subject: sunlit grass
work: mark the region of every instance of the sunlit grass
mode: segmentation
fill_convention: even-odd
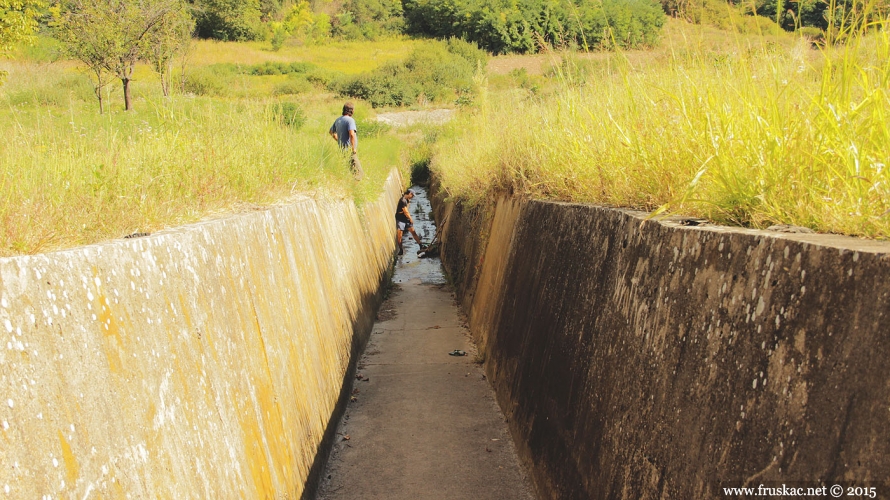
[[[890,237],[890,174],[886,167],[890,150],[890,41],[885,30],[873,30],[869,35],[849,40],[846,45],[820,52],[803,41],[790,46],[738,44],[725,51],[676,49],[666,45],[664,57],[637,64],[618,53],[608,64],[594,65],[584,85],[576,85],[570,67],[563,76],[563,88],[551,98],[539,99],[497,95],[485,106],[455,123],[448,139],[440,145],[433,164],[450,194],[471,199],[489,197],[492,191],[507,190],[526,196],[678,212],[756,228],[781,223],[805,226],[822,231],[882,238]]]
[[[40,252],[119,237],[136,232],[148,232],[221,213],[251,209],[303,195],[354,199],[358,203],[376,198],[390,169],[402,166],[405,141],[379,127],[372,127],[374,116],[370,106],[357,102],[361,155],[365,176],[362,182],[354,182],[346,159],[326,132],[340,112],[343,101],[319,90],[301,95],[275,96],[272,89],[287,76],[236,77],[233,95],[224,99],[176,94],[163,98],[157,76],[145,65],[138,66],[133,85],[135,111],[123,113],[120,83],[113,80],[104,91],[107,113],[100,115],[91,82],[75,62],[55,59],[50,42],[20,53],[18,60],[0,60],[0,67],[11,74],[6,85],[0,88],[0,255]],[[362,51],[357,44],[343,43],[325,47],[285,47],[279,52],[266,51],[261,44],[198,42],[187,60],[192,67],[227,62],[254,64],[267,60],[308,61],[333,70],[345,65],[358,72],[410,52],[415,42],[394,40],[365,43]],[[297,131],[274,117],[274,104],[283,101],[295,102],[303,109],[307,122]],[[378,58],[367,58],[369,48]]]
[[[116,237],[139,231],[148,231],[201,218],[206,215],[281,200],[298,193],[338,197],[372,198],[398,159],[399,141],[392,137],[367,138],[361,142],[366,180],[359,184],[352,179],[344,157],[326,134],[328,117],[336,116],[336,103],[330,102],[311,110],[318,118],[309,121],[299,133],[278,122],[265,102],[221,102],[208,99],[183,99],[168,101],[145,101],[139,113],[114,112],[101,116],[74,110],[40,108],[24,111],[13,109],[3,113],[5,126],[0,137],[0,217],[0,253],[29,253]]]
[[[206,65],[218,63],[255,64],[269,61],[276,62],[287,62],[300,61],[312,63],[324,68],[349,74],[355,74],[372,70],[385,63],[403,59],[409,55],[417,45],[424,42],[394,37],[375,41],[333,41],[317,45],[286,45],[278,51],[271,51],[268,42],[224,42],[205,40],[196,41],[187,60],[193,65]]]

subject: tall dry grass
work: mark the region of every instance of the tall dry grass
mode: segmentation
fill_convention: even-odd
[[[474,200],[504,188],[533,197],[632,207],[700,216],[725,223],[756,227],[782,223],[806,226],[820,231],[885,238],[890,234],[890,115],[890,39],[881,22],[865,32],[856,32],[838,47],[817,51],[804,39],[788,47],[770,43],[758,45],[740,44],[728,52],[666,47],[663,56],[639,64],[618,53],[607,61],[578,72],[578,61],[564,63],[557,69],[563,86],[551,97],[526,99],[517,94],[496,96],[454,125],[432,162],[449,194]]]
[[[287,124],[277,112],[280,99],[272,96],[244,99],[226,99],[180,95],[164,99],[156,81],[138,81],[135,112],[118,111],[119,89],[110,87],[111,111],[100,116],[89,81],[69,63],[19,62],[2,63],[12,78],[0,91],[0,255],[40,252],[163,228],[219,213],[249,209],[279,201],[299,192],[322,196],[352,197],[358,201],[373,198],[392,167],[400,165],[403,142],[393,134],[360,135],[360,147],[366,179],[359,183],[352,179],[347,160],[326,133],[330,124],[340,113],[341,101],[319,94],[285,98],[300,105],[307,120],[299,129]],[[360,134],[371,121],[367,108],[359,105]]]

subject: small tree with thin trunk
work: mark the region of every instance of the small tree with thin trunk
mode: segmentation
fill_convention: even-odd
[[[130,84],[136,63],[144,52],[150,36],[167,18],[181,9],[181,0],[64,0],[60,6],[57,28],[58,37],[64,42],[70,54],[87,65],[93,75],[97,77],[96,86],[101,105],[102,70],[108,72],[121,80],[126,110],[132,109]]]
[[[149,32],[146,42],[143,46],[142,58],[152,66],[159,75],[164,96],[169,96],[171,89],[171,79],[172,68],[175,57],[188,49],[195,27],[195,21],[185,4],[180,4],[176,10],[165,16],[155,29]]]
[[[98,30],[89,29],[93,17],[86,12],[78,11],[67,11],[60,20],[55,23],[56,35],[64,44],[67,54],[85,64],[94,87],[94,91],[99,103],[100,114],[104,112],[102,90],[109,82],[109,76],[106,68],[110,65],[111,47],[109,47],[109,38]]]

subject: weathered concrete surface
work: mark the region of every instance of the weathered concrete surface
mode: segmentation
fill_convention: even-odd
[[[0,492],[12,498],[126,498],[299,498],[338,399],[352,357],[369,334],[381,282],[394,248],[391,218],[401,185],[395,173],[386,183],[384,196],[358,210],[351,200],[325,201],[306,199],[287,206],[197,224],[135,240],[123,240],[37,256],[0,259]]]
[[[417,259],[415,244],[408,238],[405,255],[399,259],[393,279],[396,287],[388,301],[383,305],[370,342],[359,366],[362,379],[354,381],[355,397],[340,425],[338,442],[332,456],[320,497],[325,500],[380,499],[519,500],[532,498],[503,417],[479,365],[474,362],[474,350],[443,275],[439,259]],[[426,217],[428,208],[414,215],[417,228],[431,239],[435,229]],[[447,355],[456,348],[467,352],[469,356],[457,357]],[[423,191],[418,189],[417,205],[422,202]]]
[[[536,487],[542,498],[724,498],[721,488],[783,483],[810,486],[839,483],[877,486],[878,498],[890,496],[890,330],[890,244],[824,235],[796,235],[709,226],[684,227],[672,222],[644,221],[643,214],[591,206],[502,199],[492,206],[472,209],[451,205],[438,206],[438,218],[448,217],[442,256],[469,317],[470,328],[487,357],[486,370],[509,421],[521,457],[530,464]],[[486,246],[473,241],[481,230]]]

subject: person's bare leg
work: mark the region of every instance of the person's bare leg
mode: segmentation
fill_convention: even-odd
[[[422,246],[422,243],[420,238],[416,233],[412,227],[410,230],[410,232],[413,237],[418,244],[418,245]]]
[[[404,253],[402,239],[403,241],[403,231],[401,230],[397,230],[397,243],[399,250],[399,255],[401,255]]]

